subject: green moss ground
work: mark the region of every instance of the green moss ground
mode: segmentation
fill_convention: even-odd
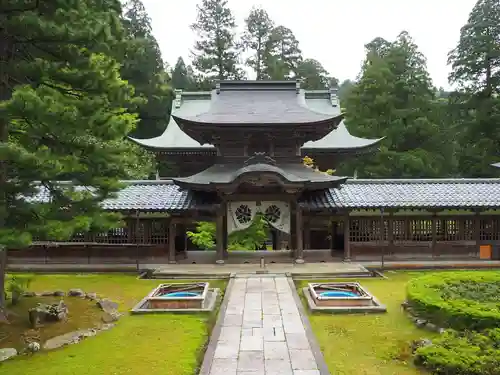
[[[336,315],[320,313],[309,314],[312,327],[331,373],[338,375],[415,375],[420,373],[412,364],[411,353],[408,345],[411,340],[426,337],[431,338],[434,334],[416,328],[410,321],[403,312],[400,305],[405,299],[405,289],[407,281],[412,277],[421,274],[414,272],[402,273],[386,273],[390,280],[380,279],[360,279],[360,284],[387,306],[388,312],[383,314],[349,315]],[[302,290],[310,281],[296,281],[299,293],[303,299]]]
[[[54,375],[137,375],[141,374],[182,375],[194,375],[203,355],[204,348],[209,336],[209,331],[215,320],[215,314],[194,314],[190,315],[174,314],[130,315],[128,311],[157,285],[165,280],[138,280],[136,276],[108,274],[104,275],[90,274],[86,275],[37,275],[29,290],[40,292],[47,290],[68,290],[72,288],[80,288],[87,292],[95,292],[119,303],[120,309],[124,314],[115,328],[91,338],[86,339],[80,343],[53,351],[35,354],[32,358],[21,357],[0,364],[0,374],[23,375],[33,373],[40,373]],[[225,290],[226,281],[211,280],[209,285]]]

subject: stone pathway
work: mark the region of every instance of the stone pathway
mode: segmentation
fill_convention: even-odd
[[[311,348],[297,307],[288,281],[286,277],[251,277],[234,279],[234,284],[229,296],[228,306],[224,317],[220,334],[215,350],[209,375],[320,375],[316,361]]]

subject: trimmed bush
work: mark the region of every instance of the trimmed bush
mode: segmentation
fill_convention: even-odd
[[[407,296],[408,304],[416,315],[433,323],[440,327],[447,327],[459,330],[481,330],[491,328],[500,327],[500,272],[487,272],[472,271],[468,272],[446,272],[429,274],[412,280],[407,285]]]
[[[424,367],[435,375],[498,375],[500,370],[500,329],[493,329],[487,330],[482,333],[473,332],[461,333],[454,331],[448,331],[438,339],[434,340],[432,345],[417,349],[415,357],[415,365]]]

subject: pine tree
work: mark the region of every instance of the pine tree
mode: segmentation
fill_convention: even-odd
[[[244,76],[242,70],[238,67],[239,53],[235,39],[235,31],[236,25],[234,17],[227,5],[227,0],[203,0],[201,5],[197,6],[198,13],[196,23],[192,24],[192,29],[198,34],[199,40],[195,42],[193,66],[211,80],[217,79],[221,80],[228,79],[240,79]]]
[[[139,114],[139,122],[136,129],[130,134],[133,138],[149,138],[161,135],[167,126],[170,114],[173,95],[171,88],[167,84],[167,76],[158,43],[152,34],[151,22],[144,6],[140,0],[127,0],[124,5],[123,22],[126,34],[125,46],[126,50],[121,71],[121,76],[134,86],[137,95],[143,98],[143,101],[136,110]]]
[[[338,80],[330,76],[328,72],[322,65],[319,61],[312,59],[305,59],[298,64],[296,71],[296,76],[302,80],[302,85],[300,86],[304,89],[313,90],[323,90],[330,87],[337,86]]]
[[[345,102],[346,120],[350,130],[356,135],[369,138],[386,137],[378,153],[341,167],[339,173],[353,173],[356,168],[361,176],[372,177],[392,177],[396,178],[409,177],[437,177],[451,173],[453,169],[450,164],[453,160],[449,146],[448,133],[441,127],[436,116],[436,103],[435,92],[427,71],[425,58],[407,33],[402,32],[394,42],[385,41],[379,38],[366,46],[367,55],[359,81],[351,90]]]
[[[118,225],[119,215],[101,212],[98,204],[120,189],[119,179],[128,177],[131,170],[138,168],[138,159],[124,138],[135,126],[136,118],[124,108],[134,101],[133,90],[119,75],[119,65],[107,55],[121,46],[120,3],[116,0],[97,1],[57,0],[46,2],[14,0],[0,4],[0,157],[2,161],[0,179],[0,247],[17,248],[30,244],[34,236],[59,240],[68,239],[74,232],[105,229]],[[50,192],[51,199],[42,203],[34,203],[26,199],[36,192],[40,185]],[[0,253],[0,306],[4,301],[4,285],[6,250]],[[55,182],[69,175],[74,184],[88,187],[82,191]]]
[[[500,2],[496,0],[479,0],[474,7],[466,24],[461,29],[459,42],[457,46],[449,55],[449,63],[452,67],[452,72],[449,77],[451,82],[458,85],[459,91],[450,96],[450,102],[460,146],[459,156],[459,167],[462,175],[470,177],[484,177],[492,175],[490,164],[496,159],[500,149],[500,130],[498,126],[500,120]]]
[[[243,34],[242,43],[245,50],[252,52],[252,56],[247,59],[246,64],[255,71],[257,80],[269,78],[265,73],[265,69],[266,53],[268,53],[268,46],[271,35],[274,28],[274,24],[266,11],[260,8],[253,8],[245,21],[246,28]]]

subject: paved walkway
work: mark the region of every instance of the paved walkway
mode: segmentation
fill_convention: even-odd
[[[209,375],[320,375],[320,373],[288,281],[286,277],[234,278],[234,284],[229,296],[228,304],[215,350]]]

